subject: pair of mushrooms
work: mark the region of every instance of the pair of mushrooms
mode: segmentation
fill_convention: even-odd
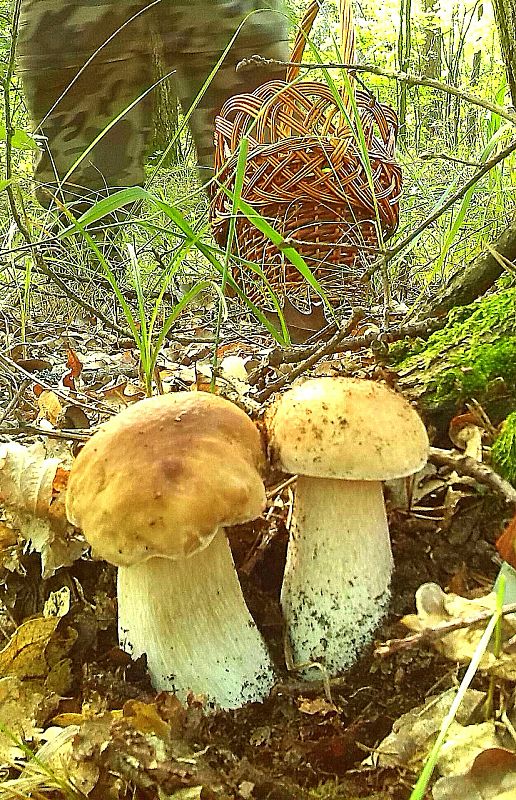
[[[135,658],[145,653],[154,688],[175,691],[183,700],[189,691],[205,695],[211,704],[231,709],[267,697],[275,680],[274,669],[265,644],[245,604],[223,528],[257,518],[266,506],[262,477],[266,461],[258,430],[241,409],[214,394],[182,392],[143,400],[105,423],[80,452],[71,470],[66,499],[68,519],[83,530],[95,553],[118,567],[119,638],[121,646]],[[403,397],[372,381],[338,378],[311,379],[281,396],[268,415],[269,452],[274,467],[299,475],[281,601],[295,664],[318,662],[332,675],[349,666],[369,641],[388,606],[392,560],[381,481],[411,474],[424,466],[429,444],[422,421]],[[305,673],[308,678],[321,676],[314,667]]]

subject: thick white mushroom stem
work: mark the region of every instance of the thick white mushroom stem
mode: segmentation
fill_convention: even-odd
[[[248,702],[261,701],[269,694],[274,682],[274,672],[266,646],[246,606],[224,530],[220,529],[207,547],[188,558],[177,560],[155,557],[137,565],[118,568],[119,645],[135,659],[146,652],[149,673],[155,689],[175,692],[183,702],[189,691],[206,696],[208,703],[224,709],[237,708]]]
[[[381,481],[353,481],[299,476],[298,481],[281,600],[294,666],[315,662],[321,664],[329,675],[335,675],[353,664],[364,647],[372,640],[374,632],[387,610],[390,597],[389,588],[393,564]],[[309,679],[322,679],[321,669],[311,668],[302,673]]]

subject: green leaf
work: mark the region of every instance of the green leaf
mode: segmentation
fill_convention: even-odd
[[[14,131],[11,142],[13,148],[21,150],[39,150],[38,146],[34,138],[28,133],[22,129],[16,128]],[[5,141],[7,135],[5,125],[0,124],[0,137]]]

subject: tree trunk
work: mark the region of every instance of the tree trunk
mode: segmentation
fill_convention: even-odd
[[[423,11],[428,15],[429,19],[424,25],[424,39],[422,47],[422,61],[420,67],[421,74],[428,78],[440,80],[441,76],[442,54],[442,33],[439,26],[432,17],[436,12],[436,0],[424,0],[423,5]]]
[[[409,72],[410,67],[411,47],[411,0],[400,0],[400,25],[398,35],[398,64],[400,72]],[[398,85],[398,103],[399,135],[400,139],[404,139],[406,132],[406,117],[408,94],[408,87],[406,83],[402,83]]]
[[[154,105],[153,110],[153,136],[149,151],[149,155],[154,157],[157,162],[160,157],[167,149],[179,126],[177,93],[173,74],[168,78],[160,82],[155,88],[153,94]],[[161,45],[157,36],[153,36],[153,51],[154,71],[157,81],[166,74],[166,69],[161,52]],[[161,165],[165,167],[180,163],[182,158],[181,143],[178,137],[168,151]]]
[[[493,0],[493,8],[499,36],[502,54],[505,65],[512,105],[516,109],[516,0]]]

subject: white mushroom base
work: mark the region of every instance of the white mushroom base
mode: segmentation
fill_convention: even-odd
[[[155,689],[175,692],[183,702],[190,691],[205,696],[209,704],[225,709],[236,708],[253,701],[261,701],[269,694],[275,679],[272,665],[264,642],[245,604],[225,532],[221,529],[208,546],[189,558],[179,561],[156,557],[138,565],[118,568],[118,621],[120,646],[135,659],[146,653],[149,674]]]
[[[321,664],[329,675],[334,675],[354,664],[364,647],[372,640],[375,630],[387,611],[390,598],[389,588],[393,564],[381,481],[352,481],[298,476],[297,487],[281,599],[294,667],[313,662]],[[302,671],[307,679],[322,679],[321,669],[313,668]]]

